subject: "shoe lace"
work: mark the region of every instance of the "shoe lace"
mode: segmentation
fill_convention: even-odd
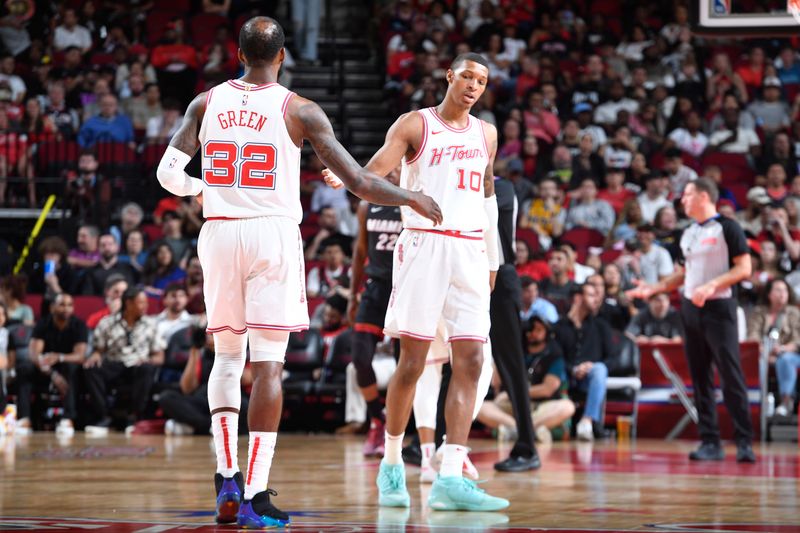
[[[487,481],[481,481],[477,483],[473,481],[466,478],[461,478],[463,483],[465,487],[468,492],[474,492],[484,494],[486,491],[482,489],[477,486],[478,483],[484,483]]]
[[[404,472],[400,468],[396,469],[391,469],[388,474],[388,478],[389,484],[392,489],[397,489],[401,488],[404,480]]]

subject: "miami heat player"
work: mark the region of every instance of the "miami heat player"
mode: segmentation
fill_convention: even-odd
[[[234,522],[247,529],[286,525],[290,517],[271,504],[268,480],[282,407],[281,376],[289,332],[308,328],[302,247],[298,226],[302,216],[299,194],[300,145],[307,138],[323,163],[336,171],[354,194],[376,204],[409,206],[432,224],[441,222],[441,214],[435,202],[421,193],[401,189],[361,168],[336,140],[327,117],[317,104],[299,97],[275,82],[285,56],[283,30],[275,20],[259,16],[244,23],[239,36],[239,60],[246,66],[243,78],[227,81],[196,97],[187,109],[182,126],[172,140],[156,172],[162,187],[179,196],[203,194],[204,225],[198,240],[198,253],[205,275],[204,292],[208,317],[208,331],[214,334],[216,355],[208,390],[217,460],[217,522]],[[236,440],[240,402],[240,382],[248,340],[254,378],[248,420],[250,430],[248,467],[244,478],[239,471]],[[202,179],[192,178],[183,171],[198,147],[202,148]]]
[[[508,501],[488,495],[462,476],[466,445],[483,357],[482,347],[489,333],[490,288],[499,265],[497,234],[498,211],[494,190],[493,162],[497,144],[497,133],[495,127],[471,116],[468,112],[485,90],[489,73],[487,60],[478,54],[462,54],[454,60],[447,72],[448,89],[442,104],[403,115],[390,127],[384,144],[367,165],[368,170],[385,176],[402,161],[401,187],[432,195],[443,209],[444,221],[438,229],[409,209],[401,208],[405,229],[394,247],[393,288],[385,322],[387,333],[400,337],[401,347],[400,361],[387,391],[385,451],[377,479],[380,505],[406,507],[410,505],[401,455],[402,440],[411,409],[416,384],[425,366],[426,356],[440,319],[444,318],[447,338],[452,350],[452,378],[445,408],[448,439],[439,476],[433,484],[428,502],[432,509],[485,511],[498,510],[508,506]]]

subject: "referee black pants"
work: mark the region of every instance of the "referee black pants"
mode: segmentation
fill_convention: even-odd
[[[697,307],[689,300],[684,298],[681,307],[681,315],[685,330],[685,350],[694,390],[694,400],[698,413],[698,429],[702,441],[718,443],[720,438],[714,389],[714,371],[712,365],[716,366],[720,378],[724,402],[729,413],[732,418],[737,441],[752,441],[753,431],[746,386],[741,366],[735,300],[730,298],[724,299],[708,300],[703,307]]]
[[[513,264],[500,265],[496,280],[495,288],[491,295],[490,308],[491,325],[490,336],[494,361],[511,402],[518,433],[518,439],[510,453],[511,457],[532,457],[536,452],[534,441],[534,432],[531,418],[527,371],[525,367],[520,319],[521,288],[519,279]]]

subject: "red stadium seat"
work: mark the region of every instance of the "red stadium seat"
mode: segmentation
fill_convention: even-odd
[[[124,143],[110,142],[100,142],[95,147],[99,164],[110,164],[123,165],[136,162],[138,158],[134,150]]]
[[[587,249],[590,247],[603,247],[605,240],[605,236],[600,232],[596,230],[588,228],[574,228],[564,233],[559,240],[572,244],[577,250],[583,249]]]
[[[540,249],[539,235],[533,230],[528,228],[518,228],[517,231],[516,238],[521,240],[528,244],[532,254],[536,252]]]
[[[156,167],[159,163],[168,145],[166,144],[145,144],[142,155],[142,159],[146,172],[148,172]]]
[[[229,26],[228,19],[219,15],[204,13],[200,13],[192,18],[190,22],[190,29],[192,37],[192,44],[200,50],[213,42],[215,37],[216,31],[219,26]]]
[[[736,154],[717,152],[710,152],[703,156],[702,161],[703,168],[713,164],[721,168],[722,174],[722,184],[726,186],[736,183],[744,183],[748,185],[752,185],[755,176],[755,172],[751,167],[746,156],[742,154]]]

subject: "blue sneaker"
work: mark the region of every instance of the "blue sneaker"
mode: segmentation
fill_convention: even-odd
[[[439,476],[433,484],[428,500],[428,504],[432,509],[454,511],[498,511],[506,508],[510,505],[508,500],[492,496],[476,486],[475,482],[465,478],[456,476],[446,477]]]
[[[278,493],[270,488],[255,495],[252,500],[245,500],[239,509],[237,517],[237,524],[240,528],[251,529],[262,529],[278,527],[283,527],[290,524],[290,518],[288,514],[281,511],[274,506],[270,501],[270,495],[274,496]]]
[[[379,505],[389,507],[410,507],[410,498],[406,486],[405,473],[403,464],[391,465],[381,461],[376,483],[379,490]]]
[[[217,472],[214,479],[216,492],[216,522],[222,524],[231,523],[236,522],[236,518],[242,499],[242,495],[244,491],[244,483],[242,473],[237,471],[232,478],[225,478]]]

